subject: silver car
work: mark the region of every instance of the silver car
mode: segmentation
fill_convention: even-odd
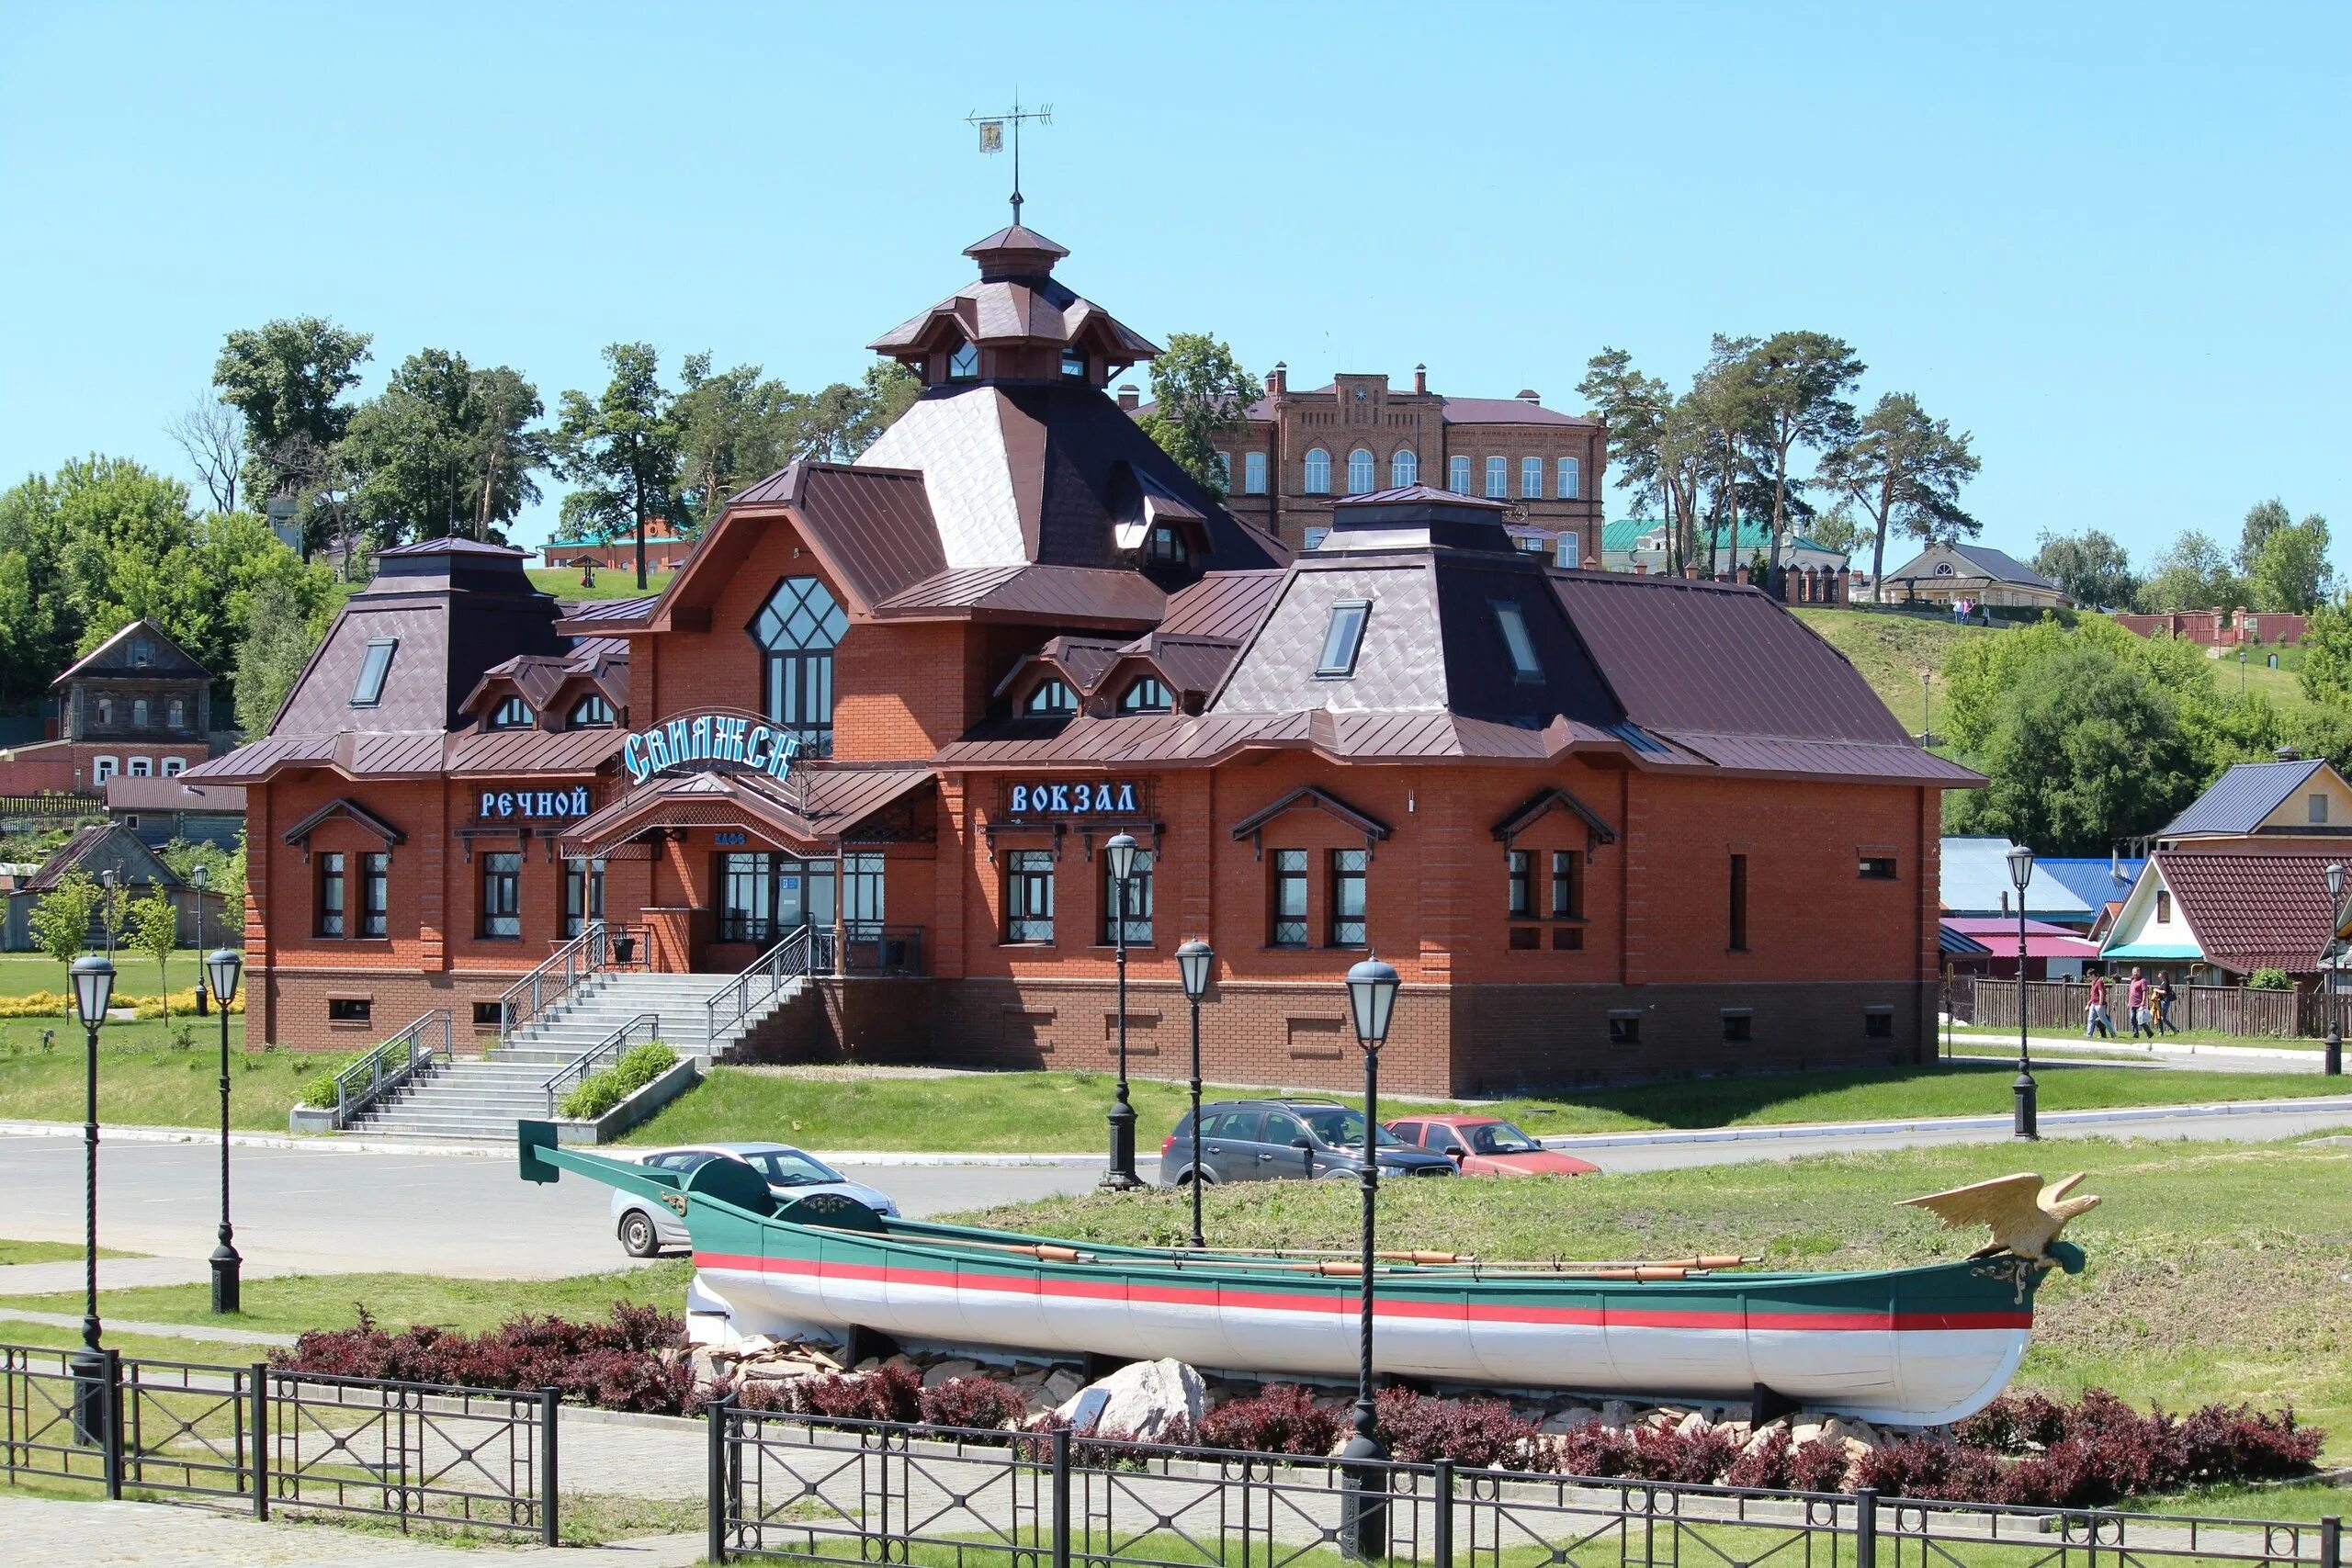
[[[714,1157],[733,1159],[759,1170],[778,1198],[789,1201],[820,1192],[848,1197],[890,1217],[899,1213],[895,1201],[881,1191],[849,1179],[811,1155],[792,1146],[770,1143],[722,1143],[651,1151],[638,1157],[639,1164],[684,1175]],[[613,1191],[611,1212],[622,1247],[631,1258],[651,1258],[669,1247],[683,1248],[690,1246],[690,1235],[683,1220],[660,1202],[616,1189]]]

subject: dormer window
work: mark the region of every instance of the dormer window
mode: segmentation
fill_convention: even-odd
[[[979,360],[977,346],[967,341],[959,343],[950,355],[948,364],[948,376],[951,380],[973,380],[979,375]]]
[[[1351,677],[1354,671],[1371,604],[1364,600],[1343,600],[1332,604],[1317,671],[1318,677],[1338,678]]]
[[[602,695],[592,694],[581,698],[573,706],[568,717],[569,726],[575,728],[613,727],[616,721],[615,711],[607,700]]]
[[[500,703],[491,716],[488,728],[497,730],[522,729],[531,728],[534,722],[534,716],[528,704],[521,696],[510,696]]]
[[[1077,701],[1072,688],[1064,681],[1057,678],[1044,681],[1029,694],[1023,710],[1032,716],[1064,716],[1077,712]]]
[[[380,701],[390,664],[398,645],[397,637],[370,639],[366,648],[361,666],[349,699],[349,705],[355,707],[372,707]]]
[[[1171,711],[1173,705],[1172,695],[1166,684],[1155,677],[1143,675],[1126,688],[1118,700],[1118,710],[1124,714],[1162,713]]]
[[[1147,560],[1152,564],[1183,566],[1190,565],[1192,552],[1189,542],[1179,528],[1170,523],[1159,523],[1154,525],[1147,539],[1145,552]]]
[[[1086,356],[1083,351],[1075,347],[1064,347],[1060,356],[1061,373],[1065,378],[1084,380],[1088,376],[1088,368]]]
[[[1517,679],[1522,682],[1540,682],[1543,678],[1543,671],[1525,624],[1522,607],[1513,600],[1493,600],[1490,604]]]

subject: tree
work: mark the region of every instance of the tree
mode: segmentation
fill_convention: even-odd
[[[1743,489],[1749,477],[1746,455],[1758,423],[1752,385],[1742,367],[1759,340],[1717,333],[1713,336],[1709,360],[1694,377],[1692,386],[1678,404],[1675,441],[1688,454],[1693,475],[1695,504],[1698,486],[1710,491],[1702,511],[1713,520],[1709,530],[1707,576],[1721,576],[1724,569],[1718,551],[1727,550],[1736,557],[1738,522],[1743,511]]]
[[[237,410],[244,422],[246,458],[242,477],[248,498],[263,501],[285,492],[303,498],[314,493],[331,469],[328,458],[344,436],[354,412],[343,398],[360,379],[356,367],[368,356],[370,335],[348,331],[319,317],[272,320],[261,328],[232,332],[215,363],[214,384],[224,400]],[[321,526],[337,520],[331,515],[318,520]],[[306,550],[311,541],[311,526],[306,524]]]
[[[36,903],[28,919],[29,931],[40,949],[60,963],[69,964],[84,951],[103,895],[100,886],[85,873],[76,871],[65,874],[52,889]]]
[[[241,828],[236,847],[231,851],[212,842],[174,839],[157,851],[158,857],[184,882],[192,883],[199,866],[205,871],[207,890],[221,898],[224,911],[223,941],[234,944],[230,933],[242,925],[245,895],[246,854],[244,829]]]
[[[2290,525],[2292,518],[2280,499],[2274,497],[2250,508],[2244,520],[2241,540],[2235,557],[2235,564],[2241,572],[2251,572],[2264,543],[2272,533]]]
[[[2301,685],[2305,694],[2316,704],[2352,704],[2352,608],[2339,601],[2317,606],[2307,622],[2301,647]]]
[[[198,395],[189,407],[166,425],[166,432],[187,457],[210,497],[213,511],[223,513],[235,511],[240,470],[244,456],[244,428],[243,417],[235,407],[218,396]]]
[[[1928,419],[1912,393],[1888,393],[1861,420],[1852,438],[1825,455],[1820,478],[1856,502],[1870,519],[1872,535],[1872,596],[1883,597],[1885,543],[1897,527],[1929,543],[1949,543],[1978,534],[1982,525],[1958,505],[1958,490],[1980,469],[1967,433],[1953,434],[1947,421]]]
[[[713,357],[708,352],[690,355],[683,362],[681,388],[675,402],[675,423],[679,431],[681,526],[696,534],[707,528],[734,492],[788,464],[798,453],[800,400],[779,380],[763,378],[760,366],[743,365],[723,372],[713,372]]]
[[[2248,570],[2247,598],[2255,609],[2267,613],[2307,614],[2324,599],[2332,585],[2333,574],[2328,559],[2329,534],[2325,518],[2313,513],[2297,524],[2267,529],[2257,547]]]
[[[535,386],[508,367],[476,371],[457,353],[429,349],[412,355],[395,371],[384,393],[356,410],[342,446],[344,457],[357,479],[352,503],[379,547],[411,538],[470,534],[483,540],[540,494],[530,475],[548,462],[544,438],[526,425],[543,412]]]
[[[271,581],[255,592],[235,657],[234,702],[238,724],[247,736],[256,738],[267,732],[323,636],[296,586]]]
[[[1690,518],[1678,509],[1680,497],[1670,444],[1676,401],[1666,381],[1636,371],[1626,350],[1606,347],[1589,360],[1586,374],[1577,389],[1602,421],[1608,435],[1610,465],[1618,488],[1634,491],[1637,505],[1654,505],[1668,528],[1668,573],[1679,574],[1693,539]]]
[[[645,521],[652,509],[668,504],[678,470],[679,435],[673,418],[673,398],[660,383],[656,353],[650,344],[616,343],[604,351],[613,374],[605,389],[593,400],[584,391],[568,390],[562,394],[560,422],[552,439],[557,473],[578,487],[563,501],[564,520],[615,528],[625,519],[634,520],[637,587],[646,589]]]
[[[2058,584],[2075,604],[2093,609],[2132,604],[2139,588],[2124,547],[2103,531],[2088,530],[2075,536],[2041,534],[2032,565],[2036,571]]]
[[[2154,570],[2143,581],[2139,594],[2140,608],[2151,613],[2211,610],[2233,606],[2243,599],[2243,591],[2220,547],[2208,535],[2188,529],[2154,561]]]
[[[1754,422],[1749,433],[1757,468],[1771,487],[1769,573],[1777,580],[1792,498],[1803,487],[1791,474],[1792,455],[1799,446],[1826,452],[1843,446],[1857,434],[1855,410],[1847,396],[1866,368],[1849,345],[1840,339],[1815,331],[1778,332],[1747,352],[1739,365]]]
[[[550,465],[547,434],[528,426],[545,412],[535,385],[511,367],[502,366],[474,373],[469,409],[470,457],[475,479],[474,537],[489,540],[494,525],[511,522],[525,506],[537,503],[542,495],[533,473]]]
[[[1173,333],[1164,351],[1152,362],[1149,374],[1156,408],[1140,423],[1148,434],[1212,495],[1223,499],[1229,480],[1219,469],[1217,442],[1229,441],[1248,427],[1248,409],[1264,395],[1261,382],[1238,364],[1227,344],[1206,333]]]
[[[1829,512],[1816,515],[1807,525],[1808,536],[1814,543],[1849,557],[1873,532],[1860,522],[1852,513],[1850,498],[1843,498]]]
[[[169,1022],[168,961],[177,943],[177,911],[170,897],[159,888],[128,907],[126,921],[129,946],[153,958],[158,965],[160,987],[164,993],[162,1016]]]

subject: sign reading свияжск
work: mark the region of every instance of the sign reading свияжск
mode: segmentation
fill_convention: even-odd
[[[655,773],[684,768],[726,768],[759,772],[782,780],[800,749],[798,735],[774,728],[747,715],[707,713],[679,716],[627,737],[621,756],[633,784],[643,784]]]

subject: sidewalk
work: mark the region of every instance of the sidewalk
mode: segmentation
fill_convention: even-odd
[[[10,1542],[9,1561],[28,1568],[483,1568],[484,1563],[572,1568],[685,1568],[701,1561],[705,1540],[699,1533],[650,1537],[611,1546],[510,1549],[465,1548],[329,1526],[260,1522],[209,1508],[149,1504],[66,1501],[0,1494],[0,1538]]]
[[[1546,1147],[1566,1150],[1702,1143],[1731,1143],[1979,1130],[2007,1130],[2012,1122],[2010,1112],[1970,1116],[1689,1129],[1643,1133],[1555,1135],[1539,1139]],[[2227,1101],[2064,1111],[2041,1111],[2037,1122],[2041,1128],[2119,1126],[2164,1121],[2249,1116],[2352,1112],[2352,1089],[2345,1095],[2304,1099]]]
[[[2029,1037],[2032,1051],[2055,1055],[2073,1053],[2165,1065],[2225,1064],[2248,1070],[2322,1071],[2324,1053],[2316,1043],[2309,1046],[2225,1045],[2204,1043],[2095,1038],[2075,1033],[2052,1035],[2035,1032]],[[1953,1052],[1984,1050],[1996,1053],[2016,1044],[2016,1034],[1966,1028],[1951,1031],[1948,1041]],[[1940,1028],[1937,1038],[1939,1047],[1947,1041]]]

